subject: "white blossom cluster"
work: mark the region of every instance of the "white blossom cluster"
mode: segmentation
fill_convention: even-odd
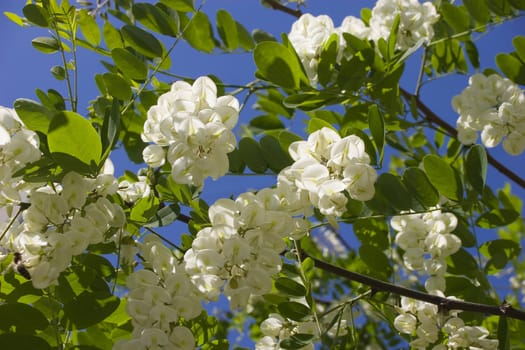
[[[287,339],[296,334],[311,334],[318,338],[319,334],[317,324],[313,321],[298,322],[284,318],[278,314],[270,314],[268,318],[261,323],[260,328],[263,337],[256,342],[255,347],[256,350],[279,350],[283,349],[279,345],[280,341]],[[301,350],[311,350],[316,349],[313,342],[299,349]]]
[[[380,38],[388,39],[396,16],[400,15],[400,22],[396,45],[396,49],[405,50],[415,45],[420,41],[430,41],[434,34],[433,25],[440,18],[431,2],[420,3],[416,0],[379,0],[373,9],[368,27],[360,18],[352,16],[345,17],[339,27],[335,27],[331,18],[325,15],[315,17],[310,14],[303,14],[292,26],[288,38],[294,47],[313,86],[318,81],[317,69],[321,53],[329,38],[334,34],[338,35],[339,49],[337,60],[338,64],[343,56],[346,43],[342,33],[349,33],[361,39],[367,39],[377,42]]]
[[[443,295],[446,287],[445,276],[447,267],[446,258],[455,253],[461,248],[461,240],[453,232],[457,225],[457,218],[454,214],[437,210],[433,210],[423,214],[409,214],[394,216],[391,220],[391,226],[397,233],[395,239],[397,245],[404,250],[403,261],[406,268],[413,271],[424,271],[430,276],[425,282],[425,287],[427,291],[433,294]]]
[[[202,188],[205,178],[210,177],[216,179],[227,172],[229,163],[227,154],[235,149],[236,140],[232,130],[238,119],[240,105],[238,100],[231,95],[217,97],[217,89],[215,84],[209,77],[199,77],[192,85],[183,81],[178,81],[172,84],[170,91],[160,96],[156,104],[148,110],[147,117],[142,135],[143,141],[155,143],[146,147],[143,152],[144,161],[151,167],[162,166],[167,160],[171,166],[171,176],[176,183],[189,184]]]
[[[388,39],[395,19],[398,15],[400,19],[396,45],[396,49],[405,50],[415,45],[420,41],[429,42],[434,35],[433,24],[437,22],[439,17],[434,6],[431,2],[427,2],[421,3],[417,0],[378,0],[372,11],[369,23],[370,29],[369,40],[377,41],[381,38]]]
[[[60,185],[40,187],[32,190],[29,195],[30,207],[23,212],[23,220],[17,233],[11,232],[9,238],[11,251],[21,252],[24,264],[30,273],[32,282],[35,288],[44,288],[56,284],[60,273],[70,266],[72,257],[83,253],[90,244],[94,244],[115,239],[114,235],[105,236],[109,229],[121,229],[125,223],[125,214],[120,206],[111,202],[106,196],[116,194],[118,186],[113,175],[105,174],[100,175],[95,179],[88,179],[74,172],[69,172],[64,177]]]
[[[455,111],[460,115],[457,121],[458,140],[465,145],[476,143],[479,131],[481,131],[481,140],[486,147],[494,147],[503,141],[503,150],[512,155],[520,155],[525,149],[525,95],[523,90],[516,84],[511,81],[496,74],[488,76],[481,74],[475,74],[469,78],[469,86],[452,99],[452,105]]]
[[[486,328],[479,326],[471,326],[465,325],[464,321],[458,317],[458,311],[452,311],[447,315],[438,310],[438,306],[402,296],[401,301],[400,314],[394,319],[394,325],[397,330],[402,333],[414,336],[414,339],[410,343],[411,348],[418,349],[429,349],[429,346],[433,345],[432,350],[480,349],[489,350],[496,350],[498,347],[498,340],[492,339],[488,339],[489,333]],[[440,332],[445,336],[445,341],[438,344],[434,345],[440,339]]]
[[[126,180],[119,181],[119,188],[118,193],[124,201],[130,203],[134,203],[140,199],[148,197],[151,193],[151,187],[147,180],[146,176],[139,175],[137,178],[139,180],[134,182]]]
[[[19,203],[24,200],[27,194],[35,185],[26,183],[19,177],[13,177],[14,173],[22,168],[27,164],[40,159],[41,155],[39,148],[39,139],[35,132],[26,129],[16,113],[13,109],[0,106],[0,207],[10,207]]]
[[[291,337],[296,334],[309,334],[314,336],[311,343],[299,349],[302,350],[311,350],[315,349],[315,342],[319,340],[320,332],[324,335],[330,337],[345,336],[348,332],[348,323],[346,316],[351,317],[349,314],[339,318],[337,322],[331,322],[337,317],[340,310],[336,308],[332,312],[324,313],[323,319],[318,320],[319,325],[313,319],[300,322],[285,318],[278,314],[272,313],[261,323],[260,328],[263,337],[256,342],[256,350],[280,350],[280,342]],[[306,304],[304,297],[295,301]],[[323,313],[323,307],[318,305],[318,313]],[[329,322],[323,322],[324,319]]]
[[[307,230],[307,223],[304,219],[294,218],[283,208],[277,191],[273,189],[263,189],[256,194],[249,192],[239,195],[236,200],[222,199],[215,202],[209,209],[210,226],[199,231],[192,244],[192,248],[186,252],[184,258],[187,273],[191,275],[193,282],[208,300],[216,300],[221,292],[228,297],[232,309],[246,306],[250,296],[259,296],[268,292],[272,286],[272,276],[280,271],[282,261],[279,254],[286,248],[284,238],[296,235],[303,235]]]
[[[307,141],[296,141],[290,145],[289,150],[291,156],[295,162],[290,166],[282,170],[278,181],[278,189],[285,193],[284,188],[290,188],[289,192],[299,198],[287,200],[291,206],[305,207],[304,201],[307,200],[330,220],[343,214],[348,200],[345,194],[345,190],[351,198],[362,201],[370,200],[374,195],[375,191],[374,184],[377,174],[374,168],[370,166],[370,159],[365,150],[364,142],[358,136],[352,135],[341,138],[337,132],[325,127],[310,134]],[[294,192],[294,185],[300,193]],[[299,204],[293,202],[298,199]]]
[[[142,256],[148,264],[148,268],[137,270],[128,276],[126,284],[129,289],[126,308],[127,312],[132,317],[133,330],[131,339],[118,341],[114,346],[113,350],[146,350],[150,349],[183,350],[195,349],[195,339],[191,330],[184,325],[184,321],[189,321],[199,316],[202,312],[201,297],[199,292],[190,279],[185,270],[184,262],[180,262],[158,237],[153,235],[147,235],[140,247],[140,251]]]

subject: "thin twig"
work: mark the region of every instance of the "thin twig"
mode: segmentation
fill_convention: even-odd
[[[419,110],[423,112],[425,116],[428,121],[437,125],[443,129],[452,137],[457,138],[457,132],[455,128],[451,125],[441,118],[435,113],[426,105],[421,101],[419,97],[411,94],[405,90],[401,88],[400,90],[404,97],[408,100],[414,100]],[[525,180],[494,158],[491,154],[487,152],[487,157],[488,163],[492,165],[494,168],[521,187],[521,188],[525,189]]]
[[[525,312],[514,308],[511,305],[504,302],[502,305],[497,306],[450,299],[406,288],[380,280],[358,273],[350,271],[328,263],[310,256],[302,250],[301,253],[303,259],[308,258],[312,259],[316,267],[328,272],[332,273],[343,278],[370,286],[374,292],[381,291],[392,293],[433,304],[438,305],[440,309],[448,311],[451,310],[460,310],[508,317],[520,320],[525,321]]]
[[[302,15],[302,11],[292,9],[274,0],[263,0],[263,2],[270,6],[272,9],[280,11],[291,15],[297,18],[298,18]]]

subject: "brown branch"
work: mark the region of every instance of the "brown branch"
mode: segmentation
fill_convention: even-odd
[[[428,121],[437,125],[446,131],[451,137],[457,138],[457,132],[455,128],[442,119],[437,115],[427,106],[420,100],[418,96],[413,95],[401,88],[400,90],[404,97],[408,100],[413,100],[418,108],[420,110],[424,113]],[[492,165],[494,168],[521,187],[521,188],[525,189],[525,179],[524,179],[508,168],[497,160],[487,151],[487,157],[488,163]]]
[[[283,5],[277,1],[275,0],[263,0],[263,3],[265,3],[271,7],[272,9],[280,11],[286,13],[295,17],[298,18],[302,15],[302,13],[299,9],[295,10]]]
[[[520,320],[525,321],[525,312],[514,308],[505,302],[499,306],[494,306],[485,304],[449,299],[406,288],[341,268],[310,256],[303,251],[301,253],[302,259],[309,258],[313,261],[316,267],[344,278],[370,286],[373,292],[384,291],[426,302],[431,304],[438,305],[441,310],[460,310],[508,317]]]

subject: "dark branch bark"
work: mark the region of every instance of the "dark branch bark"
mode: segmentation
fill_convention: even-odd
[[[506,302],[499,306],[494,306],[490,305],[450,299],[445,298],[406,288],[338,267],[310,256],[303,251],[301,254],[303,259],[309,257],[314,263],[316,267],[344,278],[370,286],[374,292],[381,291],[392,293],[422,301],[439,306],[443,310],[460,310],[495,315],[503,316],[520,320],[525,321],[525,312],[514,308]]]
[[[415,101],[416,105],[424,114],[427,120],[432,123],[440,127],[448,133],[451,137],[457,138],[457,132],[455,128],[442,119],[437,115],[416,96],[411,94],[404,89],[400,89],[401,92],[406,99]],[[505,166],[497,160],[487,152],[487,159],[489,164],[490,164],[497,170],[525,190],[525,179],[524,179]]]
[[[177,220],[187,224],[192,219],[188,216],[180,213],[177,217]]]
[[[283,5],[280,3],[274,0],[263,0],[263,2],[270,6],[272,9],[280,11],[286,13],[295,17],[298,18],[303,14],[300,10],[295,10]]]

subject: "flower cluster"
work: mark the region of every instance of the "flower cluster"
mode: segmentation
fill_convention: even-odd
[[[138,270],[129,275],[126,283],[129,290],[126,307],[127,313],[132,317],[133,330],[131,339],[118,341],[112,349],[117,350],[132,349],[136,350],[157,349],[168,349],[189,350],[195,348],[195,339],[190,329],[186,327],[184,321],[189,321],[199,316],[202,311],[200,294],[185,271],[184,262],[180,262],[173,254],[171,250],[164,246],[159,238],[153,235],[147,235],[140,247],[141,255],[148,264],[145,269]]]
[[[317,69],[321,53],[329,38],[335,33],[339,38],[339,50],[337,58],[338,64],[343,56],[346,43],[342,33],[349,33],[358,38],[377,41],[382,38],[386,40],[389,36],[396,17],[400,17],[399,28],[396,45],[396,49],[405,50],[415,45],[420,41],[430,41],[434,34],[433,25],[440,18],[431,2],[420,3],[416,0],[379,0],[373,9],[368,27],[360,18],[352,16],[345,17],[340,26],[336,28],[330,17],[323,15],[315,17],[310,14],[304,14],[293,24],[288,36],[297,53],[313,86],[318,82]]]
[[[12,233],[9,239],[13,251],[22,252],[22,258],[31,275],[34,288],[45,288],[56,283],[60,273],[70,265],[72,257],[80,254],[85,251],[90,244],[94,244],[114,239],[113,235],[104,235],[112,228],[122,228],[125,223],[125,215],[121,207],[111,202],[107,196],[115,194],[118,186],[114,176],[106,174],[100,175],[95,179],[87,179],[76,173],[70,172],[63,177],[62,185],[48,186],[33,189],[29,195],[31,206],[23,212],[23,221],[17,234]]]
[[[202,188],[205,178],[210,177],[216,179],[227,172],[229,163],[227,154],[235,149],[236,140],[232,130],[238,120],[239,108],[239,101],[232,96],[225,96],[217,97],[217,89],[215,84],[209,77],[199,77],[192,85],[183,81],[178,81],[172,84],[170,91],[160,96],[156,104],[149,109],[142,136],[143,141],[155,143],[146,147],[143,152],[144,161],[151,167],[162,166],[167,158],[172,168],[171,174],[174,181],[183,184],[190,184]]]
[[[343,214],[348,200],[345,194],[345,190],[351,198],[362,201],[369,200],[373,197],[375,192],[374,183],[377,177],[375,169],[370,166],[370,159],[365,150],[364,142],[359,137],[352,135],[342,138],[334,130],[325,127],[310,134],[307,141],[297,141],[291,144],[289,148],[290,155],[296,161],[289,167],[282,170],[279,180],[278,188],[284,186],[292,181],[299,191],[303,192],[302,198],[308,198],[309,202],[319,209],[322,214],[332,218]],[[291,199],[287,202],[293,203]],[[292,183],[286,186],[291,187]]]
[[[452,99],[452,105],[455,111],[460,115],[457,121],[458,139],[464,144],[474,144],[477,139],[477,132],[481,130],[481,140],[486,147],[496,147],[502,140],[504,150],[511,155],[520,155],[525,149],[525,96],[524,91],[511,81],[496,74],[488,76],[481,74],[476,74],[470,77],[468,87]]]
[[[432,350],[477,349],[494,350],[498,348],[498,340],[488,339],[489,333],[486,328],[479,326],[467,326],[462,319],[458,317],[458,311],[453,311],[446,315],[438,310],[438,306],[406,297],[402,297],[400,310],[401,314],[396,317],[394,321],[395,328],[400,332],[406,334],[415,335],[415,339],[410,342],[411,348],[418,349],[425,349],[434,344],[439,340],[441,331],[446,338],[446,342],[433,346]]]
[[[28,163],[38,160],[41,156],[39,149],[39,139],[35,132],[26,129],[14,110],[0,106],[0,206],[4,207],[20,203],[31,189],[34,185],[25,183],[20,177],[13,177],[13,174],[24,167]]]
[[[316,323],[313,321],[298,322],[283,318],[280,314],[270,314],[268,318],[261,323],[260,327],[263,337],[256,342],[255,347],[256,350],[278,350],[282,348],[279,345],[280,341],[290,338],[295,334],[310,334],[315,336],[319,335],[318,329]],[[301,350],[312,350],[315,348],[313,342],[299,349]]]
[[[209,215],[211,226],[200,230],[184,257],[187,272],[192,276],[192,281],[209,300],[215,300],[221,292],[228,297],[232,309],[247,305],[249,297],[266,294],[272,288],[272,276],[280,271],[282,261],[279,255],[286,247],[283,239],[294,235],[298,231],[307,232],[306,220],[293,217],[283,209],[277,191],[272,189],[263,189],[256,194],[249,192],[239,195],[236,200],[220,199],[209,208]]]
[[[439,210],[434,210],[424,214],[407,214],[398,216],[394,216],[391,220],[391,225],[397,232],[395,239],[396,244],[404,251],[403,260],[406,267],[410,270],[425,271],[430,277],[425,282],[425,287],[428,292],[436,294],[442,294],[445,290],[445,280],[444,276],[447,268],[446,258],[459,250],[461,246],[461,241],[453,232],[457,225],[457,219],[455,215],[451,213],[444,213]]]
[[[433,24],[437,22],[439,17],[434,6],[431,2],[427,2],[421,3],[417,0],[378,0],[374,7],[369,21],[370,29],[369,40],[377,41],[381,38],[387,40],[391,32],[392,28],[397,15],[400,19],[396,45],[396,49],[405,50],[415,45],[420,41],[430,41],[434,35]]]

